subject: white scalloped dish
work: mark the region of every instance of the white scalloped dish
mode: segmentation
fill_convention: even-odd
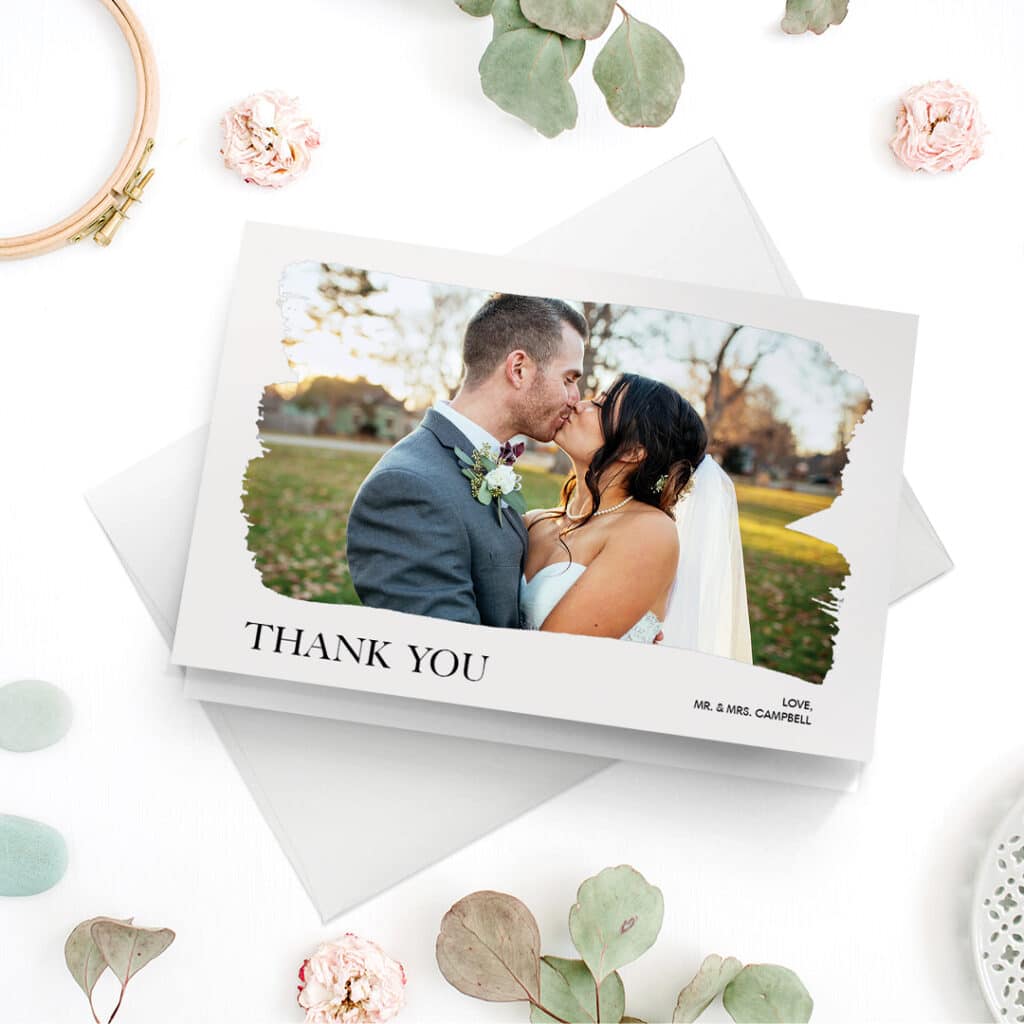
[[[996,830],[980,864],[976,883],[973,916],[973,941],[976,971],[994,1021],[1024,1024],[1024,797],[1015,804]]]

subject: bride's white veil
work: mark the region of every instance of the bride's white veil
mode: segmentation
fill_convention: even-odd
[[[709,454],[702,461],[693,475],[692,484],[675,508],[680,547],[678,568],[663,627],[665,645],[699,651],[749,663],[753,662],[746,587],[736,494],[732,481]]]

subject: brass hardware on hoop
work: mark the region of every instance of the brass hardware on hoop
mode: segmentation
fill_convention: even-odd
[[[147,141],[138,164],[123,186],[119,189],[115,188],[110,191],[115,200],[105,208],[102,214],[69,239],[72,244],[90,235],[97,244],[104,247],[109,245],[125,220],[129,219],[127,213],[132,206],[141,201],[143,192],[155,173],[155,169],[144,169],[150,154],[154,147],[154,141],[151,137]]]

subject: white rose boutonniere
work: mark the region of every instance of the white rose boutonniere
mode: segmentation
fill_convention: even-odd
[[[487,473],[484,479],[484,485],[494,493],[498,491],[503,495],[507,495],[521,487],[521,477],[510,466],[500,465]]]
[[[523,478],[514,470],[514,464],[525,448],[523,444],[512,445],[505,443],[497,454],[487,445],[473,451],[472,456],[457,448],[453,449],[462,466],[461,472],[468,478],[473,497],[483,505],[494,505],[499,526],[505,525],[501,511],[502,501],[520,515],[526,512],[526,503],[521,491]]]

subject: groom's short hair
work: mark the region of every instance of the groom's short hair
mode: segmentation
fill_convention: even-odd
[[[562,324],[567,323],[585,340],[590,336],[587,322],[580,312],[563,300],[510,294],[496,294],[489,299],[470,320],[465,333],[463,347],[463,361],[465,369],[465,384],[472,388],[487,379],[512,351],[522,349],[543,369],[558,354],[562,341]]]

